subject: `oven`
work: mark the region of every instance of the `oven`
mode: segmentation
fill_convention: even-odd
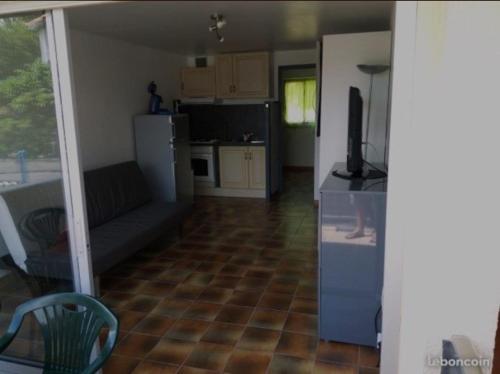
[[[191,145],[191,163],[195,181],[215,183],[214,152],[214,146],[195,146]]]

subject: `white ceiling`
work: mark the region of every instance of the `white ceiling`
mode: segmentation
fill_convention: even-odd
[[[182,54],[208,54],[216,52],[256,50],[280,50],[313,48],[322,34],[389,30],[393,2],[385,1],[174,1],[170,2],[142,1],[97,5],[68,9],[70,27],[169,51]],[[215,12],[222,14],[227,18],[227,26],[221,31],[225,38],[225,43],[219,43],[214,34],[209,32],[210,15]]]

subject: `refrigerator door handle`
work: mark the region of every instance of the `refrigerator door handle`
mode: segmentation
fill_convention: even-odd
[[[175,141],[176,137],[176,128],[175,123],[171,123],[172,129],[172,136],[171,141]]]
[[[172,160],[174,161],[172,161],[174,165],[177,164],[177,160],[176,149],[174,145],[172,143],[171,147],[172,153]]]

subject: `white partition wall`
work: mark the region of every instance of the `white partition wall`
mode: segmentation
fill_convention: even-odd
[[[382,374],[439,373],[439,368],[428,366],[429,357],[440,354],[441,341],[455,335],[464,335],[470,338],[481,357],[492,358],[500,299],[500,255],[498,239],[500,177],[498,171],[498,141],[500,134],[498,115],[498,104],[500,81],[500,4],[496,2],[397,2],[396,9],[391,125],[391,148],[389,166],[384,302],[384,337],[382,349]],[[484,367],[484,373],[491,373],[491,368]]]

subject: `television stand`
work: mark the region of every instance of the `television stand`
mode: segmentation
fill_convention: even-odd
[[[376,323],[381,305],[385,241],[386,191],[386,178],[373,181],[359,178],[349,180],[337,177],[329,173],[319,190],[318,256],[319,264],[318,280],[319,302],[318,313],[319,325],[318,334],[321,339],[376,347],[379,329]],[[331,170],[346,170],[345,163],[336,163]]]

